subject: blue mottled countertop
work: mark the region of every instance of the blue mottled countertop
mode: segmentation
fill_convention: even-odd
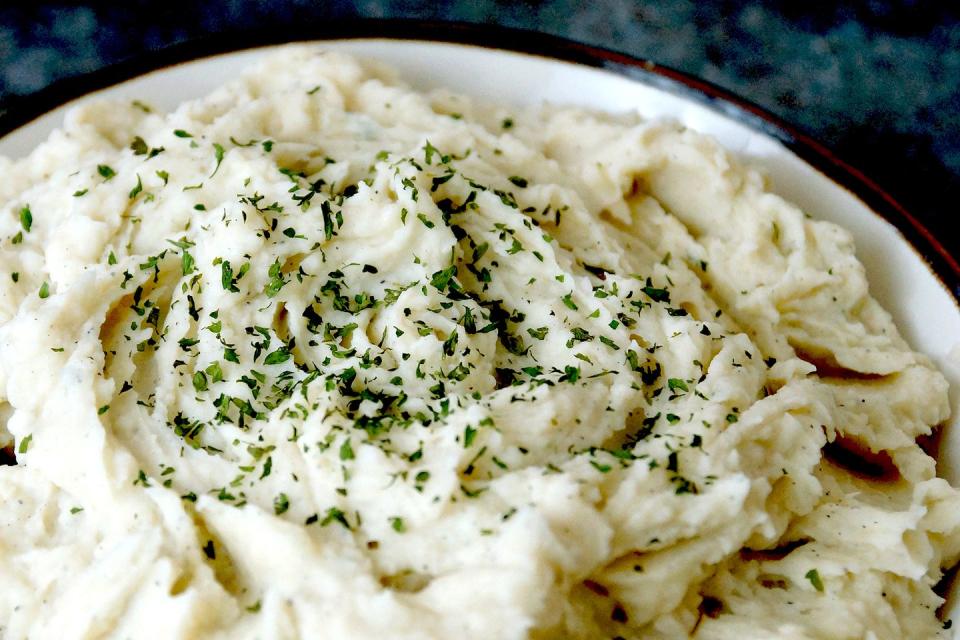
[[[534,29],[645,58],[709,80],[756,103],[812,135],[876,181],[923,221],[959,257],[960,235],[953,229],[960,197],[960,4],[922,0],[866,0],[836,3],[707,1],[683,0],[656,3],[603,0],[584,2],[577,0],[444,0],[433,2],[406,0],[363,0],[356,2],[301,0],[229,0],[93,2],[80,5],[40,0],[25,6],[0,7],[0,99],[32,93],[61,78],[81,74],[142,53],[210,33],[255,29],[281,30],[288,25],[363,17],[451,20]]]

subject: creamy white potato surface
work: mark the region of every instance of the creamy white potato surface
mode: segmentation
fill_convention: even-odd
[[[804,215],[711,139],[673,123],[550,106],[527,110],[439,92],[418,94],[388,70],[309,47],[290,47],[206,97],[164,114],[144,103],[90,101],[70,111],[62,128],[23,160],[0,159],[0,439],[11,464],[0,467],[0,635],[4,640],[173,638],[947,638],[933,587],[960,553],[960,498],[916,441],[948,418],[947,383],[926,357],[911,350],[869,290],[848,231]]]

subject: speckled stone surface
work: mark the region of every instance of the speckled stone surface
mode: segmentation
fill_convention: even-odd
[[[865,0],[841,3],[791,1],[759,3],[730,0],[679,0],[656,3],[609,0],[526,0],[514,3],[503,0],[362,0],[358,1],[260,0],[128,0],[122,3],[3,2],[0,8],[0,98],[31,93],[60,78],[94,70],[136,54],[211,33],[254,28],[282,31],[287,25],[361,17],[404,17],[495,24],[538,30],[641,57],[705,78],[758,104],[805,130],[878,182],[911,210],[955,253],[960,256],[960,232],[954,231],[960,197],[960,3],[929,0]]]

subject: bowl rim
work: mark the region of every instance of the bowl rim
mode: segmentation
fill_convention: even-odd
[[[830,180],[862,201],[868,210],[892,224],[950,294],[960,312],[960,263],[929,229],[877,183],[803,130],[756,104],[709,81],[656,62],[542,32],[485,24],[407,19],[380,19],[366,18],[302,24],[280,30],[226,30],[151,50],[89,72],[60,79],[36,92],[0,98],[0,139],[51,111],[81,97],[154,71],[213,56],[270,46],[310,41],[374,39],[455,44],[533,55],[608,71],[698,102],[776,140]]]

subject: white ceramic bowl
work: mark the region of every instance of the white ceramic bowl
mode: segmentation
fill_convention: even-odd
[[[418,89],[444,87],[470,95],[517,105],[546,101],[619,112],[635,111],[648,118],[669,117],[716,138],[736,155],[769,173],[774,190],[815,217],[836,222],[854,233],[859,260],[865,265],[872,293],[891,312],[905,338],[916,349],[930,356],[950,379],[953,416],[943,433],[937,470],[954,485],[960,484],[960,309],[954,292],[959,291],[960,269],[951,257],[881,190],[817,145],[762,111],[703,82],[646,62],[538,35],[496,31],[488,38],[483,31],[464,32],[462,27],[428,33],[431,40],[398,39],[397,28],[386,38],[323,39],[323,47],[383,61],[396,68]],[[201,97],[270,51],[268,46],[192,59],[197,50],[186,47],[171,56],[167,54],[54,88],[0,116],[0,154],[16,158],[25,155],[62,123],[65,111],[78,102],[101,97],[139,99],[163,109],[171,109],[184,100]],[[545,56],[484,46],[491,42],[509,49],[546,51]],[[960,604],[954,594],[947,612],[960,618]],[[224,50],[245,45],[237,41],[212,46]],[[464,45],[432,40],[469,40],[484,44]]]

